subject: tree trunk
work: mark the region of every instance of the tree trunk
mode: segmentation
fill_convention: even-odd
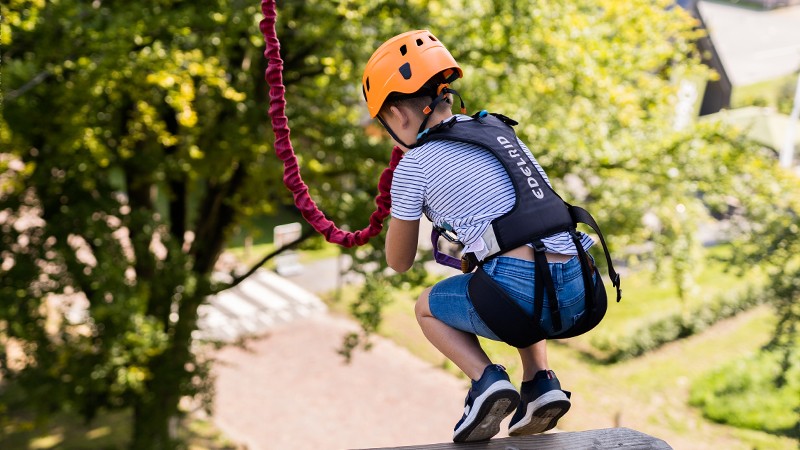
[[[133,417],[133,425],[130,450],[166,450],[176,448],[176,443],[170,434],[170,420],[178,414],[178,396],[164,392],[167,388],[167,384],[177,379],[174,375],[166,374],[154,374],[154,378],[159,380],[161,386],[150,386],[148,392],[144,393],[135,403]],[[175,385],[173,392],[177,390],[179,386]]]
[[[179,308],[179,319],[172,327],[170,334],[170,345],[168,349],[150,361],[149,367],[151,378],[146,385],[146,389],[134,403],[133,432],[130,448],[134,450],[163,450],[175,448],[179,442],[171,431],[170,422],[181,414],[179,407],[180,399],[185,395],[195,395],[194,389],[190,386],[193,373],[186,368],[188,364],[195,361],[191,351],[192,333],[197,327],[197,309],[209,288],[207,280],[203,279],[198,281],[200,294],[184,298]]]

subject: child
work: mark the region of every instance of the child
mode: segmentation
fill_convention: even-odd
[[[386,240],[386,256],[389,266],[400,273],[409,270],[416,256],[420,219],[423,213],[438,227],[454,232],[464,249],[529,315],[533,316],[535,287],[534,250],[531,245],[521,245],[489,259],[491,244],[483,238],[492,221],[511,210],[517,198],[509,174],[494,155],[484,148],[470,143],[425,139],[427,132],[437,124],[474,120],[468,116],[451,114],[452,95],[458,95],[448,84],[464,75],[462,70],[444,46],[428,30],[406,32],[389,40],[377,49],[367,64],[362,83],[370,115],[379,120],[405,154],[395,171],[391,190],[392,210]],[[489,439],[499,432],[501,421],[517,408],[509,426],[511,436],[539,433],[552,429],[570,407],[569,392],[563,391],[557,378],[548,365],[545,339],[519,350],[523,371],[520,394],[511,383],[504,367],[492,363],[480,346],[477,336],[500,340],[475,311],[468,292],[468,283],[475,274],[467,273],[446,279],[423,291],[416,303],[415,312],[422,331],[429,341],[473,381],[466,399],[464,414],[455,427],[453,440],[459,442]],[[584,314],[584,281],[573,238],[564,231],[541,239],[557,294],[558,310],[568,328]],[[540,315],[542,328],[552,334],[561,327],[554,327],[546,300]],[[549,179],[522,142],[517,140],[518,146],[549,186]],[[582,248],[587,249],[594,243],[587,235],[578,233]]]

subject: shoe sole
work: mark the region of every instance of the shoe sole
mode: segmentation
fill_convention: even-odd
[[[561,390],[548,392],[527,405],[526,414],[521,420],[509,428],[509,436],[520,436],[541,433],[555,428],[559,419],[565,415],[571,407],[571,402]]]
[[[515,410],[519,403],[519,394],[510,382],[499,382],[497,387],[486,392],[476,400],[472,410],[460,428],[454,432],[453,442],[469,442],[487,440],[499,433],[502,420]],[[474,418],[470,421],[470,416]]]

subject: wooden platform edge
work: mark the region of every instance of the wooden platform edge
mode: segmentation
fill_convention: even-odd
[[[611,428],[574,432],[565,432],[551,433],[528,436],[492,439],[488,441],[465,443],[444,443],[410,446],[373,448],[364,450],[383,450],[387,449],[418,450],[551,450],[661,450],[673,449],[665,441],[638,431],[626,428]]]

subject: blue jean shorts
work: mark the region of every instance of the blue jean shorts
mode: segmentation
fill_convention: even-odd
[[[432,287],[429,297],[429,307],[433,316],[451,327],[494,340],[501,340],[484,323],[478,315],[469,298],[468,285],[473,273],[459,275],[443,280]],[[529,317],[533,317],[534,305],[534,289],[535,277],[534,262],[510,257],[501,256],[484,263],[483,268],[488,275],[504,289]],[[585,290],[580,263],[576,256],[563,263],[548,263],[556,290],[563,329],[569,328],[580,319],[585,310]],[[549,334],[555,334],[551,318],[548,295],[545,289],[544,302],[540,326]]]

